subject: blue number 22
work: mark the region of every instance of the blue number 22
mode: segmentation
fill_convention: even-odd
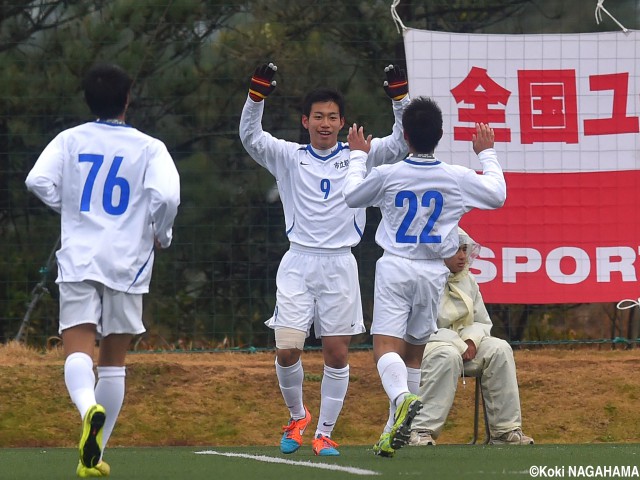
[[[418,207],[418,200],[416,194],[410,191],[401,191],[396,194],[395,203],[395,207],[403,207],[406,199],[408,202],[408,209],[404,218],[396,234],[396,242],[401,243],[418,243],[418,237],[414,235],[408,235],[407,233],[416,216]],[[430,235],[433,228],[442,211],[444,200],[442,194],[437,191],[426,191],[422,197],[421,202],[421,207],[431,207],[432,200],[434,203],[433,210],[430,215],[428,220],[419,237],[419,243],[441,243],[441,235]]]
[[[120,215],[124,213],[128,207],[130,194],[130,186],[125,178],[116,176],[124,158],[122,156],[115,157],[105,180],[102,202],[105,212],[112,215]],[[81,200],[80,211],[90,211],[91,199],[94,185],[99,171],[104,161],[104,156],[93,154],[79,154],[79,162],[88,162],[92,164],[83,189]],[[118,203],[114,205],[114,190],[117,186],[120,190],[120,194]]]

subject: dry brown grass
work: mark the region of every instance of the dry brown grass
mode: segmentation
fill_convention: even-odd
[[[128,356],[127,397],[111,445],[272,445],[278,442],[280,431],[288,416],[278,388],[273,365],[273,352],[257,353],[141,353]],[[524,430],[542,443],[640,442],[640,350],[612,350],[602,347],[598,349],[516,351]],[[79,418],[67,395],[62,376],[63,356],[58,349],[42,353],[11,343],[0,348],[0,447],[37,446],[74,446],[79,428]],[[358,351],[351,354],[351,382],[345,405],[334,435],[336,441],[348,444],[372,444],[377,438],[387,416],[387,402],[369,351]],[[461,386],[440,443],[465,443],[471,438],[474,388],[470,380],[465,387]],[[303,359],[305,374],[305,400],[315,418],[318,411],[322,360],[320,352],[304,352]]]

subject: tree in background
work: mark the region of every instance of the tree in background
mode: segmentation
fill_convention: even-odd
[[[0,341],[11,339],[19,329],[44,263],[57,239],[58,218],[27,194],[23,179],[44,146],[60,130],[91,119],[81,96],[80,77],[94,61],[115,61],[135,76],[134,96],[127,118],[132,125],[164,141],[176,160],[182,183],[182,203],[175,228],[174,249],[157,254],[153,287],[146,299],[145,320],[149,332],[140,343],[167,348],[209,348],[215,346],[268,346],[270,339],[262,322],[271,315],[275,296],[275,273],[279,259],[287,247],[281,208],[273,192],[273,178],[246,156],[238,137],[238,121],[255,65],[271,60],[278,64],[278,87],[269,100],[269,111],[264,120],[265,129],[280,138],[306,142],[300,122],[299,101],[308,90],[323,84],[343,90],[347,101],[346,122],[358,122],[374,135],[386,134],[393,120],[381,83],[385,64],[404,64],[404,47],[390,14],[390,1],[373,0],[365,2],[270,0],[211,2],[203,0],[109,1],[36,1],[0,6],[0,235],[4,254],[0,260]],[[591,13],[582,25],[567,28],[567,20],[586,9],[581,1],[484,0],[436,1],[402,1],[397,10],[408,27],[465,32],[538,33],[555,27],[559,31],[614,29],[610,24],[596,27]],[[32,314],[28,332],[30,342],[40,345],[57,332],[57,309],[54,265],[46,283],[51,295],[44,295]],[[380,253],[372,238],[380,213],[370,208],[365,238],[355,251],[360,266],[365,316],[371,312],[374,264]],[[634,1],[623,1],[619,8],[638,12]]]

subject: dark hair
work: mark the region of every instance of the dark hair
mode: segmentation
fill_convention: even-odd
[[[435,149],[442,136],[443,122],[442,114],[441,110],[435,101],[428,97],[421,96],[412,100],[409,105],[405,108],[402,119],[403,128],[409,144],[418,153],[432,153]]]
[[[113,64],[96,64],[87,71],[82,83],[86,102],[93,114],[102,119],[108,119],[117,117],[125,111],[126,106],[129,93],[133,82],[128,73],[118,66]]]
[[[319,102],[333,102],[337,104],[339,108],[340,117],[344,117],[345,102],[342,94],[336,90],[328,88],[318,88],[308,93],[303,100],[302,105],[302,114],[308,117],[310,116],[312,105]]]

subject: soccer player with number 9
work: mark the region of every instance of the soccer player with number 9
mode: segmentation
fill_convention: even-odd
[[[142,295],[148,292],[155,250],[169,247],[172,240],[172,228],[180,200],[179,174],[164,143],[141,132],[125,123],[125,114],[129,103],[132,81],[128,74],[115,64],[97,64],[86,73],[83,84],[86,103],[97,119],[63,131],[56,136],[44,149],[26,179],[27,188],[48,206],[61,215],[61,247],[57,252],[60,311],[59,327],[65,356],[64,379],[71,399],[78,409],[82,422],[77,473],[79,477],[107,477],[111,467],[101,458],[123,403],[125,387],[125,356],[133,336],[145,332],[142,320]],[[100,339],[96,382],[93,366],[93,352],[96,338]]]
[[[351,337],[364,331],[357,265],[350,249],[359,243],[365,226],[365,209],[346,206],[342,192],[349,161],[349,145],[338,141],[338,134],[345,124],[344,99],[338,91],[323,88],[311,91],[303,101],[301,123],[309,133],[310,144],[306,145],[274,138],[262,129],[261,121],[266,100],[276,87],[274,76],[278,68],[271,63],[257,68],[250,82],[249,91],[242,113],[239,131],[242,142],[249,155],[275,177],[284,211],[287,235],[291,245],[281,261],[276,278],[277,291],[274,315],[266,324],[275,331],[276,353],[276,374],[290,417],[280,440],[281,451],[286,454],[296,452],[302,444],[302,435],[311,421],[311,416],[303,401],[303,371],[301,354],[307,336],[313,324],[316,336],[322,339],[324,366],[318,422],[312,443],[314,454],[322,456],[339,456],[338,446],[331,435],[344,402],[349,380],[348,349]],[[406,155],[407,147],[403,137],[401,122],[402,111],[408,102],[408,89],[405,72],[391,66],[386,69],[385,91],[392,99],[395,121],[392,135],[372,141],[366,167],[399,161]]]

